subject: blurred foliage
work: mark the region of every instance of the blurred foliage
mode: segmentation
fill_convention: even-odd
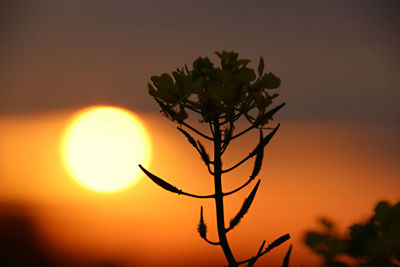
[[[159,76],[151,76],[152,84],[148,83],[149,94],[154,97],[161,107],[164,114],[173,121],[182,122],[188,117],[187,110],[191,110],[197,113],[201,114],[203,122],[209,122],[217,118],[222,118],[228,121],[233,120],[243,115],[252,123],[256,121],[261,126],[267,123],[270,118],[265,118],[266,108],[271,104],[273,99],[279,95],[275,93],[271,94],[266,90],[279,88],[281,82],[279,78],[270,72],[264,74],[264,61],[261,56],[256,75],[255,71],[247,66],[250,60],[238,58],[238,53],[225,51],[216,53],[220,61],[220,67],[215,67],[208,57],[199,57],[193,62],[192,71],[185,67],[172,72],[172,76],[166,73]],[[257,117],[252,117],[249,112],[256,108],[258,112]]]
[[[340,237],[331,221],[323,219],[320,222],[323,227],[322,231],[315,231],[307,232],[305,238],[306,245],[319,255],[323,257],[324,262],[324,266],[331,267],[363,266],[386,267],[390,267],[400,266],[400,202],[392,206],[388,202],[382,201],[377,204],[372,217],[365,222],[355,224],[349,227],[349,231],[346,236]],[[350,259],[347,262],[344,258]]]

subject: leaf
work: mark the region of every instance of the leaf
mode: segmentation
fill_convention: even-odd
[[[262,80],[262,85],[263,83],[264,88],[269,89],[275,89],[279,87],[281,83],[281,82],[280,78],[279,78],[272,73],[270,72],[264,76]]]
[[[156,97],[157,95],[157,91],[149,82],[148,85],[148,92],[151,96]]]
[[[260,132],[260,137],[259,144],[256,149],[257,151],[255,162],[252,174],[250,179],[253,180],[258,174],[261,169],[264,152],[263,139],[263,134],[261,129]]]
[[[280,245],[290,239],[290,235],[289,234],[285,234],[274,241],[266,248],[264,252],[268,252],[274,248]]]
[[[260,183],[260,181],[259,179],[257,183],[249,195],[248,198],[246,198],[241,208],[235,217],[230,221],[230,225],[228,229],[225,231],[228,231],[232,229],[239,223],[241,219],[247,212],[254,199],[256,193]]]
[[[200,220],[200,221],[197,229],[199,233],[202,238],[206,238],[207,228],[206,224],[204,223],[203,214],[203,208],[201,205]]]
[[[258,71],[259,77],[261,77],[263,73],[264,69],[264,61],[262,57],[260,57],[259,65],[258,67]]]
[[[284,258],[283,262],[282,267],[289,267],[289,260],[292,249],[292,245],[291,244]]]
[[[197,141],[198,147],[199,147],[201,156],[203,161],[208,165],[210,163],[209,156],[206,151],[204,147],[200,142],[201,141]]]
[[[181,128],[179,127],[177,127],[178,130],[182,133],[183,133],[190,143],[191,144],[197,149],[195,150],[199,150],[199,149],[195,140],[190,134]]]
[[[140,169],[155,183],[166,190],[171,192],[180,194],[182,191],[178,189],[170,184],[146,170],[144,167],[139,164]]]

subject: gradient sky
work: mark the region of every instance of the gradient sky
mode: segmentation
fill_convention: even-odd
[[[170,195],[144,180],[126,192],[105,197],[76,186],[62,168],[59,158],[59,139],[69,117],[80,108],[102,104],[122,106],[140,114],[152,136],[154,156],[151,169],[184,189],[209,192],[208,183],[201,178],[207,173],[199,171],[192,183],[187,183],[187,173],[203,166],[175,129],[175,125],[158,114],[159,109],[147,92],[147,85],[151,75],[158,75],[190,63],[199,56],[208,56],[215,60],[214,51],[233,50],[257,63],[260,55],[264,57],[267,69],[283,79],[277,103],[286,102],[286,106],[275,118],[283,124],[267,151],[261,176],[265,177],[252,209],[232,237],[233,248],[242,255],[252,254],[264,237],[270,241],[281,234],[291,232],[295,248],[292,259],[295,265],[315,266],[315,258],[301,244],[302,232],[313,227],[318,216],[327,216],[337,221],[342,228],[369,215],[376,201],[383,199],[398,201],[400,184],[400,74],[400,6],[397,1],[288,1],[284,2],[260,1],[100,1],[49,0],[34,1],[0,1],[0,177],[0,199],[17,201],[34,206],[40,217],[48,242],[68,254],[75,255],[77,243],[82,254],[114,258],[131,256],[142,261],[140,266],[164,266],[151,252],[169,248],[161,258],[179,265],[190,259],[203,260],[199,255],[207,255],[219,265],[223,264],[222,252],[203,243],[195,232],[200,205],[205,205],[205,215],[211,232],[215,231],[212,205]],[[250,136],[245,138],[233,148],[226,160],[227,164],[247,154],[249,145],[255,138]],[[225,184],[230,188],[240,183],[237,177],[247,177],[249,164]],[[227,212],[233,214],[246,196],[243,192],[236,200],[230,200]],[[259,263],[279,262],[286,247]],[[181,169],[169,167],[180,163],[183,158],[187,160]],[[187,258],[176,258],[184,252]]]

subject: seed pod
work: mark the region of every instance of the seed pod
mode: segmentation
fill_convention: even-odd
[[[190,134],[181,128],[179,127],[177,127],[178,130],[183,134],[184,134],[187,139],[190,143],[191,144],[197,149],[195,150],[199,150],[199,149],[195,140]]]
[[[204,224],[203,213],[203,208],[201,205],[200,220],[200,221],[197,229],[199,233],[202,238],[206,238],[207,227],[205,223]]]
[[[230,221],[230,225],[228,229],[225,231],[228,231],[232,229],[239,223],[241,219],[247,212],[254,199],[256,193],[260,183],[260,181],[259,179],[257,183],[249,195],[248,198],[246,198],[241,208],[235,217]]]
[[[282,267],[289,267],[289,260],[292,248],[292,246],[291,244],[284,258],[283,262]]]
[[[257,152],[255,161],[253,171],[250,178],[252,180],[257,176],[261,169],[264,152],[264,147],[261,145],[263,141],[263,134],[261,129],[260,131],[260,139],[259,144],[256,149],[257,149]]]
[[[171,192],[180,194],[181,192],[181,190],[180,190],[158,177],[148,171],[143,167],[139,164],[139,166],[144,173],[155,183],[166,190]]]
[[[206,151],[204,147],[200,142],[201,141],[197,141],[198,147],[199,147],[201,156],[203,161],[208,165],[210,163],[209,156]]]
[[[274,248],[280,245],[289,239],[290,239],[290,235],[289,234],[285,234],[274,241],[265,249],[265,252],[268,252]]]

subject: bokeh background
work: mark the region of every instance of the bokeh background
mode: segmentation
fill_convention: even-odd
[[[216,61],[213,51],[232,50],[251,60],[254,68],[260,56],[264,57],[267,69],[283,79],[276,104],[287,102],[286,107],[275,116],[274,124],[281,121],[282,127],[267,148],[261,175],[263,182],[249,213],[230,235],[231,244],[238,258],[246,258],[255,253],[263,240],[271,241],[283,234],[290,233],[294,247],[290,266],[317,266],[320,260],[303,245],[304,232],[317,226],[316,221],[321,215],[332,218],[343,232],[348,225],[368,217],[378,200],[400,201],[400,74],[400,6],[398,1],[235,1],[141,1],[69,0],[13,1],[2,0],[0,6],[0,253],[3,258],[17,258],[21,261],[50,266],[221,266],[225,263],[222,251],[203,242],[196,232],[201,204],[205,207],[205,218],[211,238],[216,237],[213,202],[175,196],[160,189],[145,179],[126,191],[113,194],[99,194],[80,187],[68,176],[61,163],[59,150],[61,137],[72,115],[82,108],[93,105],[114,105],[129,109],[139,116],[149,131],[152,142],[152,160],[149,169],[181,188],[198,193],[212,192],[211,180],[198,157],[175,128],[175,124],[162,117],[157,106],[147,93],[147,85],[151,76],[171,71],[190,63],[199,56],[207,56]],[[244,156],[253,148],[256,135],[251,134],[231,146],[224,162],[227,166]],[[253,164],[249,163],[227,177],[224,183],[225,188],[233,188],[249,175]],[[260,259],[259,265],[278,266],[290,242]],[[229,198],[227,204],[227,218],[233,216],[247,194],[246,190]]]

